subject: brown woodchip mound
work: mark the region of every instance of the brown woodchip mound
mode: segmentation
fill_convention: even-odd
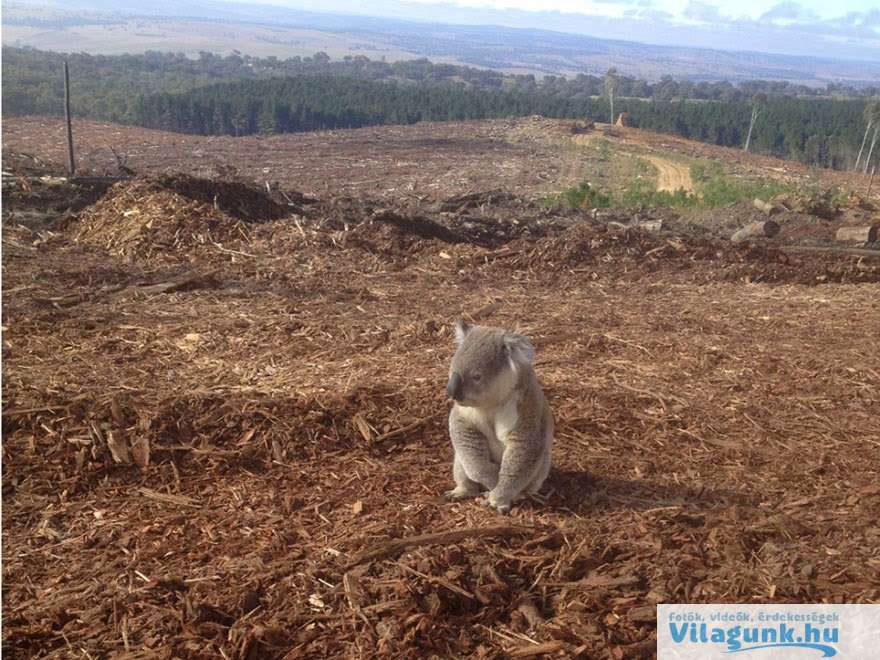
[[[246,228],[241,221],[220,210],[219,206],[191,198],[155,180],[136,180],[117,183],[95,204],[82,213],[74,237],[76,241],[100,247],[115,255],[146,258],[166,254],[175,255],[186,249],[215,244],[245,234]]]

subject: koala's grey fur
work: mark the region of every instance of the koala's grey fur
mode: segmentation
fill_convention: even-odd
[[[447,392],[454,402],[449,418],[449,430],[455,454],[453,472],[456,488],[445,494],[448,499],[472,498],[487,490],[486,502],[503,513],[509,512],[512,501],[524,493],[536,494],[550,471],[554,423],[552,414],[533,369],[534,349],[526,336],[499,328],[468,325],[460,321],[455,327],[457,350],[452,361]]]

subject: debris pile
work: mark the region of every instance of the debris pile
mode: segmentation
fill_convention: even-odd
[[[635,278],[664,273],[665,278],[698,283],[733,281],[815,284],[831,282],[880,282],[880,260],[869,260],[819,253],[810,255],[790,254],[776,247],[748,243],[728,244],[703,238],[660,234],[638,226],[627,227],[616,223],[603,225],[585,220],[560,233],[553,234],[537,240],[525,239],[512,242],[500,250],[488,255],[494,268],[522,270],[537,274],[567,272],[578,278],[582,272],[610,274]],[[487,258],[476,254],[477,261]]]
[[[769,201],[773,204],[779,205],[790,211],[806,214],[828,220],[836,219],[840,211],[840,205],[834,200],[834,190],[826,189],[809,194],[783,194],[775,196]]]
[[[370,252],[392,256],[401,256],[413,254],[429,249],[438,243],[452,244],[463,243],[466,239],[460,235],[426,217],[419,216],[403,215],[387,210],[383,210],[360,222],[351,230],[342,234],[341,244],[358,246]]]
[[[591,131],[595,130],[595,122],[591,120],[587,119],[587,120],[573,122],[570,127],[570,134],[580,134],[587,133]]]
[[[287,204],[282,204],[272,199],[267,193],[252,185],[238,181],[200,178],[181,173],[161,175],[155,179],[154,186],[159,190],[169,190],[189,199],[211,205],[217,210],[237,219],[249,222],[256,222],[280,218],[292,214]],[[292,205],[307,206],[317,201],[298,193],[287,193]]]
[[[627,226],[615,221],[606,223],[583,219],[564,231],[536,240],[523,239],[510,247],[519,251],[518,256],[508,262],[511,267],[535,269],[567,269],[599,262],[607,263],[612,268],[626,264],[638,264],[644,260],[667,250],[676,253],[688,250],[691,258],[696,247],[704,248],[705,244],[697,241],[666,237],[651,229],[637,225]]]
[[[116,183],[97,203],[80,214],[74,240],[103,248],[112,254],[133,258],[150,258],[156,256],[179,259],[191,248],[206,246],[247,237],[244,223],[203,201],[198,201],[149,180]]]

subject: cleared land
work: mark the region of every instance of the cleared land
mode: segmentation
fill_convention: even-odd
[[[101,194],[39,185],[4,190],[3,267],[3,650],[14,657],[94,657],[125,653],[138,657],[496,657],[543,643],[564,657],[650,657],[654,651],[656,602],[877,602],[880,598],[880,490],[875,479],[880,466],[880,361],[872,329],[880,327],[880,259],[804,253],[611,226],[578,210],[545,209],[534,199],[567,183],[557,139],[531,135],[531,123],[509,125],[495,142],[494,123],[235,140],[178,137],[120,128],[93,133],[129,151],[135,168],[219,167],[225,149],[240,170],[264,182],[263,166],[284,184],[270,197],[215,173],[210,183],[180,176],[121,183]],[[507,519],[472,503],[443,504],[438,495],[451,484],[444,387],[454,318],[464,317],[527,331],[538,347],[537,367],[557,416],[555,463],[543,502],[525,502]],[[5,121],[6,148],[48,159],[58,156],[53,135]],[[36,174],[52,166],[13,158],[22,174]],[[35,206],[55,209],[47,224],[23,213]],[[424,145],[425,128],[444,137]]]
[[[715,163],[734,177],[755,180],[774,179],[797,184],[813,183],[820,186],[838,186],[865,194],[869,178],[856,173],[815,170],[801,164],[628,127],[597,125],[597,131],[579,135],[570,134],[571,121],[535,118],[417,124],[270,136],[226,137],[193,136],[83,120],[73,122],[78,146],[78,168],[84,172],[115,172],[115,158],[110,148],[127,157],[128,166],[141,173],[183,171],[202,176],[229,176],[232,171],[254,182],[270,181],[312,194],[347,192],[403,198],[439,199],[462,192],[498,189],[529,196],[554,192],[583,180],[598,180],[610,187],[621,186],[644,172],[638,161],[652,157],[681,166],[680,179],[687,174],[684,161]],[[60,164],[67,158],[63,122],[53,117],[12,117],[4,120],[3,135],[6,152],[33,153]],[[874,185],[873,200],[880,200],[880,185]]]

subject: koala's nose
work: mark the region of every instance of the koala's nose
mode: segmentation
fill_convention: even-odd
[[[447,386],[447,393],[449,397],[455,400],[460,400],[462,392],[463,381],[459,373],[452,373]]]

